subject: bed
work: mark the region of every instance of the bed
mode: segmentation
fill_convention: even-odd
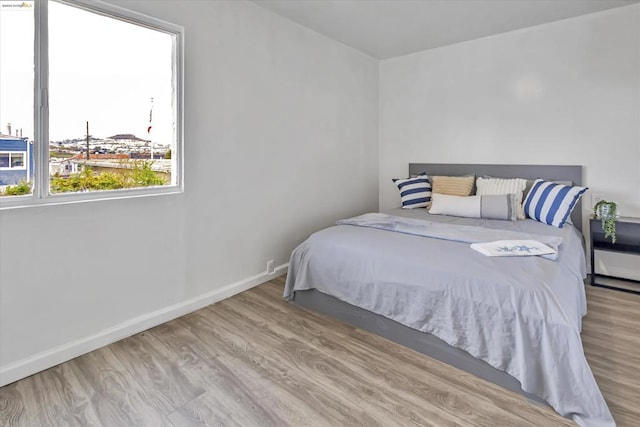
[[[486,257],[469,249],[470,244],[402,232],[392,232],[354,222],[337,225],[313,234],[292,253],[284,296],[299,305],[346,321],[521,394],[534,401],[550,405],[560,414],[586,426],[615,425],[585,358],[580,337],[581,319],[586,313],[586,298],[583,281],[586,274],[586,266],[582,233],[581,206],[577,205],[572,212],[572,225],[556,228],[533,220],[503,221],[431,215],[424,209],[394,209],[375,218],[412,225],[430,224],[465,231],[477,226],[489,233],[524,233],[535,237],[562,238],[557,261],[535,257],[499,258]],[[582,184],[582,167],[575,166],[437,164],[409,164],[409,174],[491,176],[505,178],[538,178]]]

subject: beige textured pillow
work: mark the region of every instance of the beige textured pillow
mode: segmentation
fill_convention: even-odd
[[[475,177],[473,174],[469,176],[458,177],[450,176],[431,176],[432,184],[432,192],[442,194],[458,196],[471,196],[474,186]]]

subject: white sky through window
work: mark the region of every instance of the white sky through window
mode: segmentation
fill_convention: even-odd
[[[172,35],[90,12],[74,7],[49,1],[49,77],[50,99],[49,137],[51,141],[84,137],[85,123],[89,120],[91,136],[103,138],[116,134],[128,133],[148,139],[149,111],[153,97],[153,119],[150,137],[155,143],[170,145],[173,141],[172,76]],[[5,132],[7,122],[11,122],[14,129],[22,128],[24,137],[33,138],[32,90],[33,86],[33,11],[25,12],[0,9],[0,43],[1,47],[0,66],[0,127]]]
[[[33,138],[33,96],[34,76],[33,72],[34,62],[34,21],[33,2],[27,2],[29,7],[18,7],[18,2],[1,0],[0,5],[0,133],[7,133],[8,122],[12,124],[13,129],[22,129],[24,137]]]

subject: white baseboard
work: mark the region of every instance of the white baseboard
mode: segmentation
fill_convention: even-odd
[[[86,337],[61,345],[26,358],[0,367],[0,387],[72,359],[117,341],[197,310],[204,307],[242,292],[286,273],[289,264],[285,263],[276,267],[273,273],[264,272],[185,301],[158,310],[129,320]]]

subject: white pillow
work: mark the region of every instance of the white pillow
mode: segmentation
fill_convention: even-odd
[[[431,206],[428,213],[433,214],[450,215],[457,216],[475,218],[480,218],[481,196],[456,196],[437,193],[432,193],[431,200]]]
[[[517,218],[522,220],[526,218],[522,204],[523,202],[523,193],[527,185],[527,179],[513,178],[509,179],[503,178],[485,178],[479,177],[476,181],[476,186],[477,188],[476,195],[492,195],[515,194],[515,201],[517,209]]]
[[[431,207],[428,213],[474,218],[509,220],[516,220],[516,207],[514,194],[501,195],[475,196],[456,196],[437,193],[433,193],[431,197]]]

